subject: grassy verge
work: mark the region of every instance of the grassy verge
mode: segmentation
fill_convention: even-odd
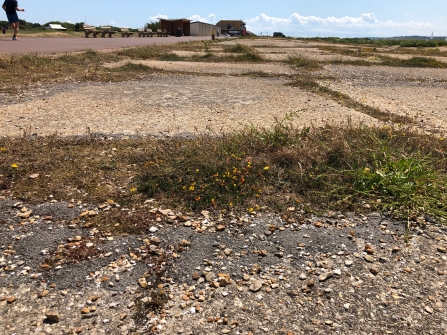
[[[346,128],[300,129],[293,127],[292,115],[268,128],[247,127],[241,132],[225,134],[218,138],[200,137],[193,139],[175,138],[164,140],[135,139],[105,141],[93,138],[71,140],[54,137],[33,139],[0,139],[0,189],[6,194],[12,193],[16,198],[31,201],[46,199],[51,195],[56,199],[100,203],[110,199],[136,209],[148,198],[154,198],[157,204],[184,211],[200,211],[204,209],[219,211],[254,211],[263,209],[284,213],[293,206],[302,213],[327,209],[365,211],[374,210],[387,211],[406,217],[414,217],[418,215],[447,216],[445,187],[447,166],[445,156],[447,145],[443,138],[414,133],[407,129],[386,127],[378,128],[352,125]]]

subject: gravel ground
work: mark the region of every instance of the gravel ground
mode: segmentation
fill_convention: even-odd
[[[196,217],[154,208],[159,217],[143,236],[108,236],[99,228],[88,227],[88,218],[112,209],[108,206],[93,206],[55,201],[36,205],[21,203],[6,198],[0,201],[0,311],[0,324],[5,334],[103,334],[123,334],[155,332],[162,334],[305,334],[314,333],[373,334],[386,333],[409,334],[445,334],[446,325],[447,228],[418,217],[418,225],[413,225],[409,244],[403,241],[404,225],[375,213],[365,216],[336,213],[296,221],[284,219],[267,213],[221,216],[206,212]],[[155,250],[173,256],[173,262],[157,285],[167,292],[168,300],[161,314],[141,314],[140,303],[151,300],[140,283],[155,257],[147,259],[142,245],[153,245]],[[50,258],[61,250],[76,250],[89,243],[93,257],[74,263],[61,262],[48,265]],[[148,276],[145,281],[150,282],[155,278]]]
[[[421,217],[412,222],[408,244],[404,239],[405,224],[374,213],[367,216],[344,213],[330,213],[296,221],[272,213],[232,214],[226,215],[204,212],[199,215],[176,213],[147,202],[149,224],[144,235],[113,235],[104,227],[91,225],[91,219],[110,211],[121,211],[133,216],[133,211],[111,201],[101,204],[87,204],[54,200],[45,203],[27,204],[4,194],[0,199],[0,326],[4,335],[23,334],[245,334],[447,334],[446,292],[447,268],[447,231],[445,226]],[[81,135],[87,132],[120,135],[164,136],[234,130],[248,123],[269,127],[275,118],[299,110],[295,123],[302,126],[351,121],[378,124],[377,120],[307,91],[288,86],[284,75],[292,70],[281,64],[214,64],[183,62],[149,62],[150,66],[172,71],[201,72],[207,75],[153,74],[140,81],[99,84],[69,82],[52,86],[41,85],[16,95],[1,95],[0,136],[17,136],[24,133],[43,135]],[[375,67],[327,66],[317,75],[332,76],[336,79],[319,82],[362,103],[395,113],[413,116],[426,131],[445,128],[447,74],[446,70]],[[271,50],[271,56],[289,49],[307,56],[318,55],[312,47],[325,44],[266,39],[243,42]],[[243,73],[257,71],[277,73],[279,78],[240,77]],[[145,311],[143,305],[157,305],[159,296],[167,298],[160,313]],[[153,273],[161,267],[163,271],[158,276]]]

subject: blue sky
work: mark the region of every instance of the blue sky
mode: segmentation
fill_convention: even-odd
[[[191,0],[187,1],[133,0],[128,1],[98,0],[18,0],[19,6],[25,8],[25,13],[19,13],[19,18],[32,22],[45,23],[51,20],[77,22],[87,19],[87,23],[97,25],[111,25],[135,28],[143,26],[145,22],[154,21],[157,17],[170,18],[187,18],[192,20],[213,23],[223,19],[243,19],[247,24],[248,30],[260,34],[271,34],[277,30],[289,36],[311,37],[315,36],[364,37],[370,36],[385,37],[408,35],[430,35],[434,31],[435,36],[447,36],[447,0],[347,0],[343,1],[329,0],[287,0],[203,1]]]

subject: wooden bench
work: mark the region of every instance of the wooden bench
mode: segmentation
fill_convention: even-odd
[[[142,28],[138,28],[138,37],[147,37],[145,36],[150,37],[148,36],[153,37],[153,33],[152,30],[148,31],[146,29]]]
[[[124,37],[131,37],[129,36],[133,34],[133,32],[129,32],[129,28],[121,28],[121,36]]]
[[[96,38],[98,34],[102,33],[102,31],[100,30],[96,30],[96,27],[94,26],[87,25],[83,25],[83,29],[85,34],[85,38],[88,38],[91,33],[95,39]]]
[[[113,37],[111,36],[116,33],[116,31],[112,31],[110,26],[102,26],[100,27],[101,29],[101,37],[105,38],[107,34],[109,38]]]
[[[163,29],[157,29],[157,36],[160,37],[168,37],[169,34],[170,36],[170,32],[166,32],[168,31],[165,29],[161,30]]]

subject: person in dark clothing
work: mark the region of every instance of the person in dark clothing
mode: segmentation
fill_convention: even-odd
[[[6,14],[9,24],[9,26],[6,26],[2,27],[2,32],[4,35],[9,28],[15,29],[14,30],[14,34],[12,39],[14,40],[18,40],[17,36],[20,24],[19,19],[16,11],[20,11],[24,12],[25,10],[21,8],[18,7],[18,3],[17,0],[5,0],[2,6],[3,10],[5,10]]]

